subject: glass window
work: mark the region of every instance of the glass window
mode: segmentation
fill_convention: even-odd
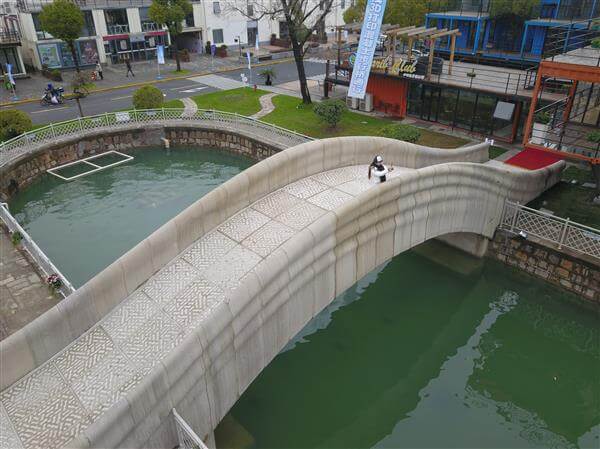
[[[473,113],[477,97],[477,93],[470,91],[462,90],[459,92],[459,96],[456,110],[455,119],[456,126],[462,128],[470,130],[473,118]]]
[[[155,22],[150,19],[149,14],[149,7],[144,7],[139,9],[140,19],[142,31],[146,32],[151,31],[158,31],[160,28]]]
[[[84,25],[80,34],[81,37],[86,37],[95,36],[96,32],[92,14],[92,12],[88,10],[84,10],[86,11],[82,11],[84,19]]]
[[[111,34],[120,34],[129,32],[129,28],[127,14],[126,9],[108,9],[104,10],[108,33]]]
[[[188,27],[193,27],[195,26],[194,17],[193,11],[186,15],[185,20],[185,26]]]
[[[442,88],[439,103],[438,122],[448,125],[453,125],[454,121],[456,102],[458,96],[458,92],[456,89],[446,88]]]
[[[473,118],[472,129],[477,132],[485,134],[491,133],[493,121],[493,114],[498,100],[495,97],[479,93]]]
[[[31,14],[38,41],[39,40],[49,39],[53,38],[51,34],[46,32],[42,29],[41,22],[39,18],[39,13],[33,13]]]
[[[288,25],[286,21],[280,21],[279,24],[279,37],[282,39],[288,38],[289,36],[289,29]]]
[[[247,7],[247,13],[248,17],[253,17],[254,15],[254,8],[252,4],[248,4]]]
[[[213,3],[213,13],[216,14],[220,14],[221,12],[220,2],[216,1],[214,2]]]
[[[224,42],[223,29],[213,29],[212,33],[213,35],[213,43],[218,44],[222,43]]]

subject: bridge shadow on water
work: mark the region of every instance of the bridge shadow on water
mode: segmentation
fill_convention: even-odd
[[[218,449],[250,447],[271,448],[422,447],[485,447],[572,446],[597,444],[600,418],[599,393],[600,365],[598,319],[570,303],[565,294],[550,289],[542,283],[516,273],[492,261],[476,261],[433,241],[401,255],[370,273],[314,318],[257,378],[215,431]],[[452,267],[440,265],[431,258],[452,261]]]

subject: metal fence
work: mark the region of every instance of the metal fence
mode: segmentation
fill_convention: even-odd
[[[93,131],[117,131],[133,124],[174,125],[185,123],[193,123],[227,131],[239,131],[263,141],[275,143],[287,147],[297,145],[313,139],[309,137],[259,120],[233,113],[211,110],[200,110],[192,112],[181,109],[164,109],[136,110],[101,114],[48,125],[26,133],[0,144],[0,168],[22,156],[34,152],[41,146],[48,143],[53,143],[62,138],[77,136],[85,137],[85,133]]]
[[[28,252],[34,261],[44,274],[47,277],[54,274],[60,278],[62,286],[58,290],[64,298],[76,290],[68,280],[58,269],[44,253],[10,213],[6,203],[0,203],[0,218],[5,224],[11,233],[19,232],[22,237],[20,243],[24,249]]]
[[[506,201],[499,227],[516,234],[523,232],[527,235],[531,235],[555,244],[559,250],[564,247],[595,258],[600,259],[600,231],[575,222],[548,214],[510,201]]]
[[[172,413],[174,418],[179,444],[179,449],[208,449],[207,447],[201,439],[178,413],[175,409],[172,409]]]

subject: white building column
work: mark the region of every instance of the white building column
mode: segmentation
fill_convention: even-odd
[[[126,9],[128,21],[130,33],[142,33],[140,14],[138,8],[128,8]]]

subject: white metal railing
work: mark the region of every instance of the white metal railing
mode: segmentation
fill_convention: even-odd
[[[208,449],[207,447],[201,439],[186,422],[177,412],[173,407],[172,411],[176,427],[177,434],[179,443],[179,449]]]
[[[551,242],[559,249],[563,247],[600,259],[600,230],[595,229],[575,222],[548,214],[510,201],[506,201],[504,207],[502,218],[499,227],[516,234],[523,232]]]
[[[37,245],[34,241],[10,213],[6,203],[0,203],[0,218],[5,224],[11,233],[18,232],[22,235],[21,246],[27,251],[46,277],[48,277],[54,274],[60,278],[61,282],[61,286],[58,290],[64,298],[76,290],[68,280],[58,269]]]
[[[286,146],[293,146],[313,139],[312,138],[281,127],[239,114],[220,111],[200,109],[193,113],[180,109],[163,109],[134,110],[123,112],[114,112],[80,118],[51,124],[28,132],[0,144],[0,168],[8,164],[15,159],[27,154],[35,152],[41,145],[53,142],[60,138],[81,135],[88,131],[117,130],[132,124],[144,123],[162,125],[180,122],[189,122],[208,125],[228,131],[244,131],[245,135],[254,136],[262,141],[271,139]]]

